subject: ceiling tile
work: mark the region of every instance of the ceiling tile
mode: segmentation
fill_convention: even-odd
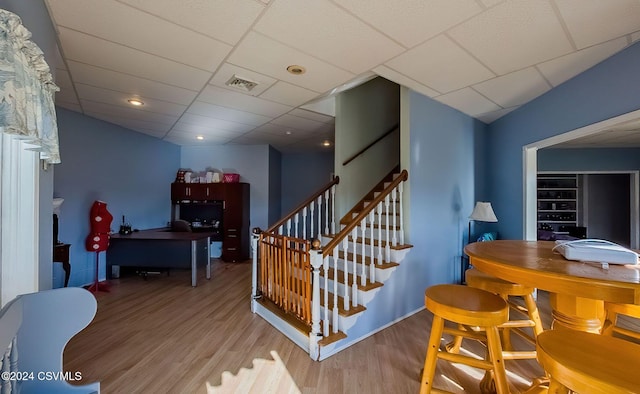
[[[79,103],[73,102],[67,102],[62,100],[58,100],[56,97],[55,105],[69,110],[77,112],[82,113],[82,109]]]
[[[120,118],[144,121],[168,127],[171,127],[178,119],[178,117],[169,115],[145,111],[137,108],[130,108],[122,106],[118,106],[104,103],[86,100],[82,100],[81,102],[86,114],[91,113],[97,113],[105,115],[112,116],[116,119]]]
[[[228,58],[229,62],[248,69],[321,93],[328,91],[336,86],[353,78],[354,74],[322,61],[315,57],[311,56],[257,33],[250,32]],[[302,75],[292,75],[285,69],[290,65],[299,65],[306,68],[306,73]]]
[[[546,80],[540,74],[537,69],[532,67],[488,80],[472,86],[477,91],[503,108],[518,106],[530,101],[548,91],[550,87]]]
[[[269,122],[273,118],[265,116],[220,106],[200,101],[196,101],[189,107],[189,113],[195,114],[228,121],[256,126]]]
[[[317,96],[317,93],[283,81],[279,81],[259,96],[262,98],[294,107],[302,105]]]
[[[519,107],[513,107],[511,108],[501,109],[496,111],[492,111],[487,113],[477,115],[476,118],[481,121],[488,124],[504,116],[509,113],[518,108]]]
[[[145,97],[170,102],[177,104],[188,105],[195,99],[197,92],[195,91],[173,86],[143,78],[121,73],[90,65],[73,61],[69,61],[69,66],[75,82],[102,88],[106,88],[123,92],[127,92],[133,96]]]
[[[496,6],[456,27],[447,32],[453,39],[494,72],[500,76],[571,52],[573,49],[552,6],[549,1],[537,0],[535,1],[509,1]]]
[[[218,0],[214,1],[188,0],[119,0],[126,3],[167,20],[230,44],[236,44],[251,26],[264,9],[264,5],[252,0]]]
[[[384,65],[380,65],[372,70],[384,78],[403,86],[411,87],[411,89],[416,91],[428,97],[440,95],[440,93],[398,72]]]
[[[277,80],[268,76],[228,63],[223,63],[219,70],[218,69],[209,83],[221,88],[228,89],[232,91],[254,96],[258,96],[267,89],[274,84]],[[249,91],[242,91],[236,88],[225,85],[234,76],[257,83],[255,87]]]
[[[65,27],[162,57],[205,70],[214,71],[231,50],[232,46],[177,25],[121,3],[109,0],[56,0],[50,2],[53,18],[58,25]],[[117,28],[114,28],[114,21],[117,21]],[[194,51],[193,48],[202,48]]]
[[[447,93],[484,80],[494,77],[493,73],[444,35],[441,35],[408,51],[385,64],[395,71],[401,70],[403,74],[441,93]]]
[[[465,88],[460,90],[436,97],[434,99],[471,116],[492,111],[499,110],[500,107],[470,88]]]
[[[56,104],[61,102],[65,102],[69,104],[75,104],[79,106],[79,103],[73,84],[67,71],[62,69],[55,69],[55,83],[61,89],[55,93],[54,99]]]
[[[117,44],[61,27],[59,31],[65,56],[69,59],[80,62],[149,79],[192,90],[200,90],[209,79],[212,74],[201,70],[163,58],[142,52]]]
[[[628,44],[625,37],[618,39],[584,49],[537,65],[538,69],[553,86],[557,86],[584,71],[617,52],[624,48]]]
[[[482,8],[475,2],[466,0],[391,0],[381,1],[359,0],[335,0],[336,3],[345,8],[377,29],[396,40],[406,47],[409,48],[435,36],[480,12]]]
[[[292,115],[317,121],[330,124],[335,124],[335,117],[327,115],[310,110],[306,110],[301,108],[297,108],[289,112],[290,115]]]
[[[81,100],[88,100],[128,108],[134,108],[126,101],[132,97],[131,95],[121,92],[91,86],[78,83],[76,83],[76,89]],[[139,109],[145,111],[176,116],[180,116],[185,111],[187,107],[183,105],[176,104],[144,97],[137,97],[144,102],[144,106],[135,109]]]
[[[357,74],[366,71],[403,51],[404,48],[363,22],[326,0],[301,2],[297,0],[279,0],[272,3],[265,13],[254,27],[256,31],[299,50],[322,59],[331,59],[333,64]]]
[[[217,119],[187,112],[184,114],[176,124],[175,123],[174,129],[184,131],[204,133],[208,131],[212,131],[228,133],[244,133],[252,130],[255,126],[246,124]]]
[[[291,115],[286,114],[271,121],[274,124],[288,127],[302,131],[311,131],[322,130],[323,128],[328,126],[327,124],[313,120]]]
[[[202,91],[197,100],[229,108],[238,109],[272,118],[279,116],[291,110],[292,107],[248,95],[209,85]]]
[[[604,42],[639,30],[640,26],[640,1],[636,0],[591,1],[577,0],[556,0],[557,6],[578,49],[582,49],[586,47]]]
[[[160,134],[168,132],[171,126],[169,125],[146,121],[146,120],[128,118],[115,116],[111,113],[97,112],[92,111],[92,106],[83,104],[85,108],[85,114],[94,118],[106,121],[110,123],[116,124],[129,129],[139,129],[152,130]]]

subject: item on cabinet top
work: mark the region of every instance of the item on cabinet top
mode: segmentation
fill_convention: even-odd
[[[212,183],[213,179],[213,174],[215,174],[211,171],[207,171],[205,175],[205,182],[208,183]]]
[[[125,222],[125,217],[123,214],[122,219],[122,224],[120,225],[119,234],[123,235],[127,235],[131,233],[132,231],[131,226],[130,224]]]
[[[214,172],[213,175],[212,179],[212,183],[220,183],[221,181],[221,174],[217,172]]]
[[[185,171],[184,176],[184,182],[189,183],[193,182],[192,181],[192,172],[190,171]]]
[[[186,170],[183,170],[181,169],[177,171],[176,176],[175,182],[178,183],[184,183],[185,181],[185,176]]]
[[[235,173],[224,173],[223,176],[223,183],[238,183],[240,178],[239,174]]]

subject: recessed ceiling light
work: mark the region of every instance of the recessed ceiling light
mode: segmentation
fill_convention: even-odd
[[[287,71],[292,74],[297,75],[301,75],[305,73],[307,71],[306,70],[303,66],[295,65],[291,65],[287,67]]]
[[[204,140],[204,136],[200,135],[199,135],[195,137],[197,138],[195,139],[200,140]]]
[[[331,141],[326,140],[321,144],[325,147],[328,147],[332,145],[331,142]]]
[[[288,130],[286,131],[285,132],[286,135],[291,135],[292,133],[292,131],[290,130]]]
[[[136,106],[143,106],[144,104],[144,102],[138,99],[134,99],[129,99],[128,101],[131,105]]]

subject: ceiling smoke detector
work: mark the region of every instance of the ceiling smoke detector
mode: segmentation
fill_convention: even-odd
[[[256,82],[245,79],[234,74],[226,83],[227,86],[237,89],[245,91],[250,91],[259,84]]]

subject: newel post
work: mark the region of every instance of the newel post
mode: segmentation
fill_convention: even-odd
[[[258,242],[262,231],[259,227],[255,227],[252,231],[251,245],[252,255],[252,283],[251,298],[252,296],[251,305],[251,309],[253,313],[256,313],[256,309],[255,305],[256,301],[260,297],[258,289]]]
[[[323,263],[323,259],[320,240],[315,239],[312,244],[312,249],[310,252],[310,262],[312,266],[312,288],[311,317],[312,319],[311,332],[309,336],[310,343],[309,352],[310,357],[314,360],[319,360],[319,342],[322,337],[320,321],[320,269]]]

